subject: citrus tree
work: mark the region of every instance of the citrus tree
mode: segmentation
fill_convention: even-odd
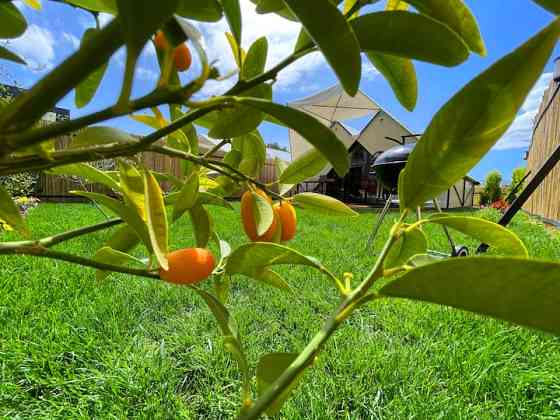
[[[477,218],[440,214],[408,224],[405,217],[461,179],[489,150],[511,124],[531,88],[541,74],[560,35],[560,23],[557,19],[467,84],[436,113],[399,177],[400,220],[393,226],[380,255],[373,257],[369,274],[359,280],[349,274],[333,273],[318,260],[284,245],[297,234],[296,207],[352,217],[353,211],[334,199],[310,192],[286,197],[292,186],[319,172],[327,161],[341,177],[350,168],[347,149],[331,130],[306,113],[272,102],[272,92],[277,75],[297,60],[313,52],[320,51],[347,93],[354,96],[361,80],[362,52],[389,82],[401,104],[412,111],[418,98],[413,59],[443,66],[458,66],[473,53],[484,55],[486,50],[475,19],[462,0],[388,0],[382,12],[366,7],[375,0],[252,0],[259,14],[273,13],[302,24],[295,51],[277,64],[267,68],[268,40],[262,37],[244,50],[242,17],[238,0],[57,0],[94,13],[104,12],[115,16],[107,25],[87,30],[79,49],[26,92],[0,109],[0,176],[34,170],[79,177],[111,188],[113,195],[77,192],[116,214],[111,220],[42,238],[30,237],[29,230],[8,193],[0,188],[0,217],[23,235],[21,241],[0,243],[0,254],[56,259],[96,269],[98,279],[117,272],[178,284],[205,301],[223,335],[225,348],[237,362],[242,380],[239,416],[246,420],[276,413],[335,332],[354,311],[382,299],[401,298],[425,301],[474,312],[560,335],[560,264],[529,259],[524,244],[506,228]],[[341,302],[306,346],[291,353],[272,352],[262,355],[255,368],[246,358],[241,335],[228,311],[227,292],[230,281],[240,275],[291,292],[288,282],[273,270],[276,265],[309,266],[331,283]],[[77,118],[40,127],[36,124],[58,101],[73,90],[77,107],[87,106],[96,93],[110,57],[122,46],[127,46],[124,80],[118,101],[106,108]],[[279,180],[272,185],[262,184],[257,177],[265,159],[265,146],[257,127],[264,121],[295,129],[314,149],[288,166],[278,164]],[[423,226],[434,223],[462,232],[501,250],[506,257],[471,257],[433,260],[428,254]],[[223,75],[208,61],[199,26],[224,18],[230,23],[227,36],[237,67],[235,74]],[[214,230],[208,206],[230,206],[224,197],[243,190],[240,216],[248,241],[234,250]],[[148,42],[154,42],[161,71],[156,89],[132,101],[130,97],[138,56]],[[105,245],[89,258],[58,251],[57,244],[113,227]],[[3,0],[0,4],[0,38],[9,39],[19,37],[26,29],[26,20],[12,2]],[[176,177],[151,171],[137,155],[145,150],[181,159],[181,175]],[[173,223],[184,216],[190,218],[196,243],[191,249],[169,250],[168,236]],[[151,133],[139,138],[109,126],[110,119],[127,115],[152,127]],[[232,76],[236,83],[220,95],[200,99],[200,93],[208,80],[219,81]],[[209,136],[221,140],[213,150],[200,154],[195,126],[206,127]],[[64,134],[74,134],[70,146],[55,150],[52,139]],[[8,46],[0,48],[0,58],[25,64]],[[93,162],[115,158],[116,170],[100,170]],[[557,0],[536,1],[554,13],[560,13]],[[213,154],[228,143],[232,146],[223,159],[216,159]],[[211,240],[221,251],[216,257],[207,249]],[[173,183],[170,193],[162,192],[161,180]],[[40,0],[24,0],[29,7],[41,8]]]

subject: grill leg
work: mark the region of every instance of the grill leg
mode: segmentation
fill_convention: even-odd
[[[368,239],[366,247],[366,251],[370,249],[372,246],[386,215],[390,207],[392,200],[392,194],[390,194],[386,202],[384,207],[378,217],[371,234]]]
[[[442,227],[447,238],[449,244],[451,248],[451,255],[455,255],[455,245],[453,240],[446,226],[442,226]],[[439,213],[442,213],[442,210],[437,199],[438,198],[433,198],[433,203]]]

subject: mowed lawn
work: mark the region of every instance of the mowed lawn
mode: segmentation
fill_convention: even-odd
[[[222,340],[213,319],[200,299],[188,289],[120,274],[98,284],[93,270],[57,261],[19,257],[0,257],[0,417],[13,418],[95,417],[100,418],[172,418],[215,419],[234,417],[239,405],[240,374],[222,346]],[[380,301],[354,314],[336,334],[282,411],[281,419],[453,418],[560,418],[560,338],[443,307],[400,300]],[[297,292],[294,296],[241,277],[235,279],[229,306],[237,321],[253,368],[262,353],[300,351],[337,304],[337,293],[326,279],[310,269],[283,267],[278,270]],[[367,212],[354,219],[320,216],[299,210],[299,234],[290,246],[318,258],[335,273],[353,272],[357,280],[367,272],[375,257],[364,247],[376,214]],[[44,204],[30,213],[29,220],[35,238],[103,220],[102,214],[88,204]],[[560,260],[560,237],[522,214],[515,219],[511,227],[521,236],[533,257]],[[217,231],[234,246],[244,243],[237,212],[211,207]],[[60,250],[91,256],[107,237],[107,231],[78,239],[59,246]],[[171,236],[174,249],[193,244],[189,219],[177,223]],[[428,228],[432,248],[445,250],[446,241],[439,228]],[[391,225],[388,220],[376,244],[378,250]],[[456,241],[475,247],[477,243],[455,234]]]

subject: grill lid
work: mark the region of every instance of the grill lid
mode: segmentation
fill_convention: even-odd
[[[401,171],[405,166],[409,156],[416,144],[415,142],[394,147],[387,150],[378,156],[372,166],[376,176],[381,183],[387,188],[392,191],[396,191],[398,184],[398,178]]]

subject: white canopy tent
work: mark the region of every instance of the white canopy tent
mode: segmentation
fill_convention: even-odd
[[[333,127],[334,123],[347,120],[358,118],[377,113],[381,110],[380,106],[360,90],[354,97],[349,96],[340,85],[335,85],[323,91],[303,99],[287,104],[292,107],[309,114],[328,127]],[[290,129],[289,133],[290,147],[292,160],[296,159],[313,147],[308,142],[295,131]],[[350,144],[346,144],[347,148],[351,146],[352,139],[348,138],[341,138],[345,143],[350,141]]]

